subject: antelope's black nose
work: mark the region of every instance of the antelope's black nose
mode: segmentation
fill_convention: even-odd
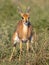
[[[28,22],[26,19],[26,24]]]

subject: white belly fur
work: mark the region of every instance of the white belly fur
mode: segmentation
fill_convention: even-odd
[[[14,39],[14,44],[21,42],[20,41],[20,40],[17,33],[16,32],[16,37]]]

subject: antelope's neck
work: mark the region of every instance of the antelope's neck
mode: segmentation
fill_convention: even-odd
[[[23,37],[22,37],[25,41],[27,39],[28,27],[28,25],[27,27],[24,23],[23,26]]]
[[[23,23],[23,32],[26,33],[27,33],[28,29],[28,26]]]

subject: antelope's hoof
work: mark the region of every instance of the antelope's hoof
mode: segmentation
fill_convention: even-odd
[[[10,57],[9,62],[12,61],[12,57],[11,59]]]
[[[21,61],[21,57],[19,55],[19,61]]]

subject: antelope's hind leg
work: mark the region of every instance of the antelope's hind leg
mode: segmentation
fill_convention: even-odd
[[[11,61],[12,60],[15,49],[15,47],[13,47],[13,48],[9,61]]]
[[[28,40],[26,44],[27,44],[27,55],[29,51],[29,49],[32,49],[30,47],[32,42],[33,43],[34,43],[34,39],[33,34],[29,40]]]
[[[15,52],[17,42],[18,43],[19,43],[19,39],[17,34],[14,38],[13,44],[13,48],[9,61],[11,61],[13,57],[14,52]]]
[[[13,57],[13,55],[15,51],[16,47],[16,43],[14,43],[13,46],[13,48],[9,61],[11,61]]]

